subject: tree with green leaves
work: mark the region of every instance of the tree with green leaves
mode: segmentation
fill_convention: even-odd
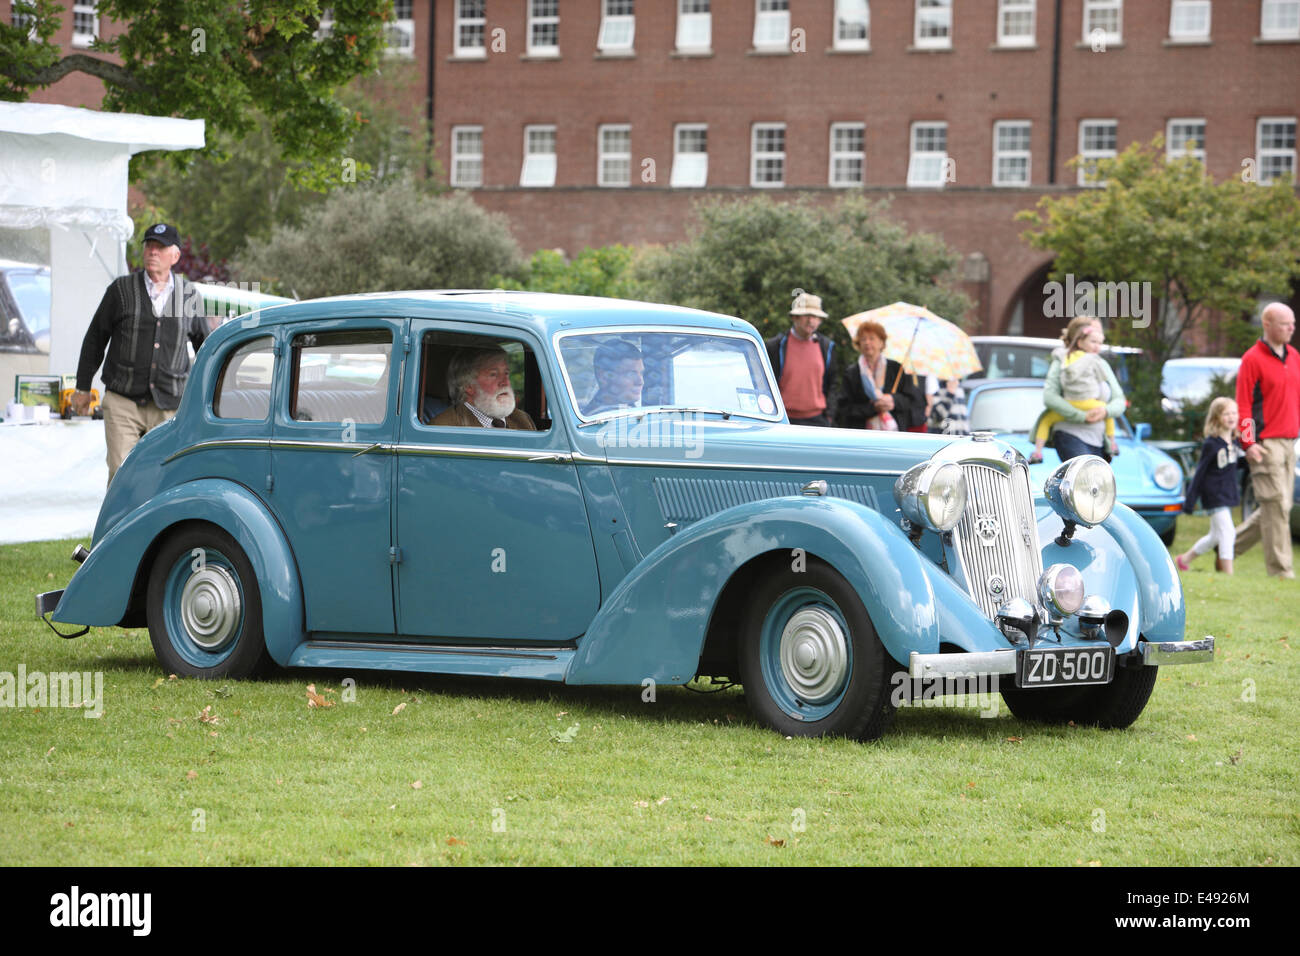
[[[334,190],[320,204],[306,211],[299,225],[275,227],[268,239],[251,241],[232,266],[232,275],[237,281],[260,282],[262,291],[304,298],[360,292],[415,289],[491,287],[497,275],[518,276],[523,268],[522,256],[504,218],[481,208],[462,192],[436,196],[421,189],[407,177],[368,185],[362,184]]]
[[[1018,217],[1032,226],[1022,237],[1032,246],[1056,254],[1050,279],[1063,284],[1066,315],[1092,313],[1103,319],[1109,340],[1146,349],[1153,361],[1138,364],[1131,398],[1139,416],[1159,422],[1159,375],[1165,361],[1179,351],[1187,332],[1215,311],[1232,316],[1251,314],[1262,294],[1288,295],[1293,277],[1300,275],[1300,203],[1291,182],[1263,186],[1235,177],[1216,183],[1194,156],[1167,160],[1162,136],[1147,144],[1133,143],[1117,157],[1097,161],[1094,177],[1106,185],[1063,197],[1046,196]]]
[[[296,175],[309,164],[286,160],[274,140],[269,119],[259,113],[256,128],[246,137],[219,132],[213,140],[222,159],[209,152],[183,151],[176,161],[156,163],[140,171],[134,180],[158,212],[135,217],[150,222],[164,219],[175,224],[182,235],[207,245],[214,259],[233,259],[250,239],[268,239],[274,225],[298,225],[306,211],[322,202],[330,190],[420,173],[427,157],[424,126],[392,104],[411,101],[420,75],[412,63],[386,63],[382,74],[362,78],[339,93],[342,102],[361,116],[361,123],[336,166],[310,186],[303,186]],[[437,178],[417,178],[420,188],[437,192]]]
[[[121,35],[95,41],[87,51],[66,54],[51,39],[71,11],[51,0],[13,0],[14,23],[0,23],[0,99],[20,100],[76,71],[99,78],[105,86],[102,110],[205,119],[211,134],[247,135],[256,130],[259,112],[269,118],[271,135],[291,161],[304,160],[328,168],[350,141],[359,119],[336,95],[341,86],[378,65],[385,43],[385,20],[393,14],[391,0],[330,0],[332,31],[318,40],[323,0],[251,0],[218,4],[205,0],[98,0],[97,15],[128,25]]]
[[[901,300],[924,306],[958,323],[971,305],[967,297],[946,285],[959,257],[936,236],[910,232],[887,216],[887,203],[869,203],[860,196],[847,196],[828,206],[805,201],[779,202],[766,196],[738,201],[705,201],[696,207],[698,221],[689,240],[646,257],[638,271],[652,299],[741,316],[769,337],[789,327],[788,313],[795,290],[803,289],[821,297],[825,311],[837,318]],[[847,346],[848,336],[838,321],[824,323],[822,330]]]
[[[639,250],[619,244],[595,248],[585,248],[569,261],[559,250],[549,249],[537,250],[530,259],[523,280],[502,277],[494,284],[502,288],[569,294],[631,299],[644,298],[645,290],[634,274]]]

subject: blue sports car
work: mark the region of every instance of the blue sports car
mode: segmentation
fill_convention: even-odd
[[[1178,515],[1183,511],[1183,472],[1176,459],[1145,442],[1150,430],[1144,423],[1133,427],[1124,417],[1116,422],[1116,444],[1120,452],[1111,463],[1116,482],[1118,500],[1130,507],[1149,523],[1167,546],[1172,544]],[[971,431],[990,431],[1028,458],[1033,450],[1032,430],[1044,406],[1042,398],[1043,379],[976,379],[965,383]],[[1029,466],[1033,484],[1041,484],[1060,466],[1060,460],[1049,446],[1044,451],[1044,462]]]

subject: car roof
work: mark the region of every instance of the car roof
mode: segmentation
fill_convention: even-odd
[[[9,270],[24,270],[49,271],[50,268],[48,264],[34,263],[8,259],[0,258],[0,269]]]
[[[685,325],[721,329],[749,329],[748,324],[734,317],[677,306],[618,299],[534,292],[494,290],[425,290],[345,295],[277,305],[258,312],[260,326],[292,323],[297,321],[353,317],[462,319],[468,321],[494,321],[493,317],[509,317],[513,326],[529,325],[546,338],[555,331],[611,326],[644,325],[674,327]]]
[[[1175,365],[1174,366],[1235,368],[1241,364],[1241,357],[1200,356],[1202,357],[1183,357],[1169,359],[1165,362],[1165,366]]]
[[[1060,338],[1033,337],[1023,336],[991,336],[971,336],[971,342],[977,345],[984,344],[1000,344],[1014,346],[1040,348],[1050,351],[1063,346]],[[1114,345],[1110,343],[1104,343],[1103,350],[1119,354],[1132,354],[1141,353],[1141,349],[1137,347]]]

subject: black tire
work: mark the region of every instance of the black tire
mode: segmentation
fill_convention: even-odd
[[[1172,547],[1173,545],[1176,533],[1176,520],[1168,529],[1159,533],[1159,537],[1162,543],[1167,547]]]
[[[823,562],[809,557],[806,569],[797,572],[781,564],[756,581],[752,606],[746,611],[739,649],[739,669],[749,707],[758,720],[787,737],[843,736],[861,740],[874,740],[884,733],[896,712],[890,695],[891,673],[897,668],[880,642],[860,597],[840,574]]]
[[[1098,686],[1051,689],[1030,689],[1008,688],[1002,690],[1002,696],[1013,715],[1020,719],[1046,723],[1090,725],[1106,729],[1122,729],[1131,725],[1143,711],[1152,693],[1157,678],[1158,666],[1137,666],[1133,667],[1118,667],[1110,684]]]
[[[168,673],[207,679],[249,677],[263,668],[268,661],[263,632],[260,592],[253,569],[242,549],[228,533],[212,524],[192,524],[175,531],[162,545],[151,568],[147,601],[147,615],[151,641],[159,661]]]

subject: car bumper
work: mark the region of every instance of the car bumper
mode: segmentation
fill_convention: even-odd
[[[988,652],[925,654],[911,653],[909,663],[909,676],[914,679],[962,677],[991,674],[1015,674],[1018,653],[1013,649]],[[1203,639],[1188,641],[1155,642],[1139,641],[1135,652],[1146,666],[1180,664],[1208,663],[1214,660],[1215,637],[1208,636]]]

